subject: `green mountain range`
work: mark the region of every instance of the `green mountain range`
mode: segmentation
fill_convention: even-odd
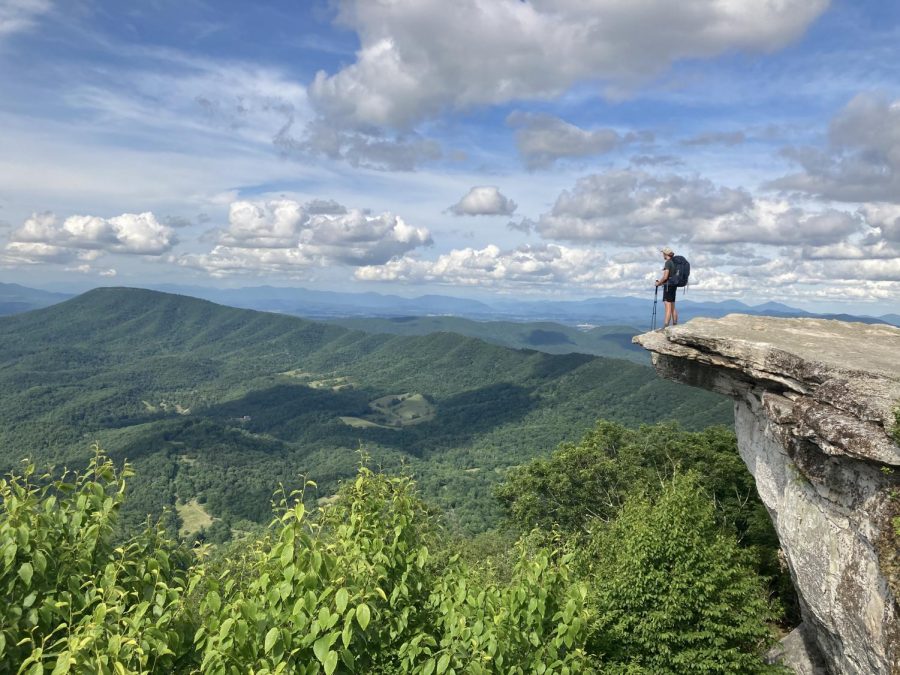
[[[414,474],[426,498],[441,508],[462,528],[474,532],[494,524],[498,516],[490,488],[508,468],[552,451],[560,442],[577,440],[599,417],[632,425],[677,418],[688,430],[733,421],[729,400],[658,379],[652,369],[634,363],[579,354],[554,355],[531,350],[510,349],[453,333],[410,336],[371,334],[287,316],[226,307],[188,297],[136,289],[112,288],[95,290],[48,308],[0,319],[0,465],[7,470],[29,455],[40,465],[84,465],[96,440],[118,459],[129,458],[138,472],[124,520],[131,525],[170,506],[178,510],[171,520],[187,534],[201,526],[238,529],[269,519],[271,495],[279,483],[291,490],[307,475],[318,482],[318,497],[328,499],[340,478],[354,474],[362,448],[374,465]]]
[[[531,349],[555,354],[582,353],[628,360],[646,365],[650,363],[649,353],[631,342],[632,337],[643,331],[629,326],[599,326],[583,329],[552,322],[477,321],[453,316],[405,316],[389,318],[358,318],[330,319],[329,323],[367,332],[406,335],[427,335],[439,332],[450,332],[477,338],[495,344],[520,349]]]

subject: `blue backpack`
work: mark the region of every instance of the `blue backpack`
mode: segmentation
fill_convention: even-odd
[[[672,258],[674,265],[674,270],[667,280],[667,285],[673,285],[677,287],[685,287],[688,283],[690,272],[690,264],[687,259],[679,255],[677,255]]]

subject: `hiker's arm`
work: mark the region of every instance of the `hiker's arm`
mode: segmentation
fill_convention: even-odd
[[[669,277],[669,271],[666,267],[662,276],[659,280],[655,281],[657,286],[662,285],[666,282]]]

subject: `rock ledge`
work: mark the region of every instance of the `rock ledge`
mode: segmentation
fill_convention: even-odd
[[[739,452],[756,479],[757,488],[775,524],[800,599],[805,631],[831,673],[900,673],[900,548],[890,520],[900,514],[900,449],[889,434],[900,397],[900,328],[816,319],[781,319],[732,314],[721,319],[695,319],[683,325],[638,336],[633,340],[653,353],[653,362],[660,376],[734,397]]]

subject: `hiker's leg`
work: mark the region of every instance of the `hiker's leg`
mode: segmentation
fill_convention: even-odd
[[[672,302],[671,305],[672,308],[673,324],[678,324],[678,314],[675,302]]]
[[[664,326],[668,326],[672,318],[673,307],[673,303],[669,301],[664,301],[665,313]]]

